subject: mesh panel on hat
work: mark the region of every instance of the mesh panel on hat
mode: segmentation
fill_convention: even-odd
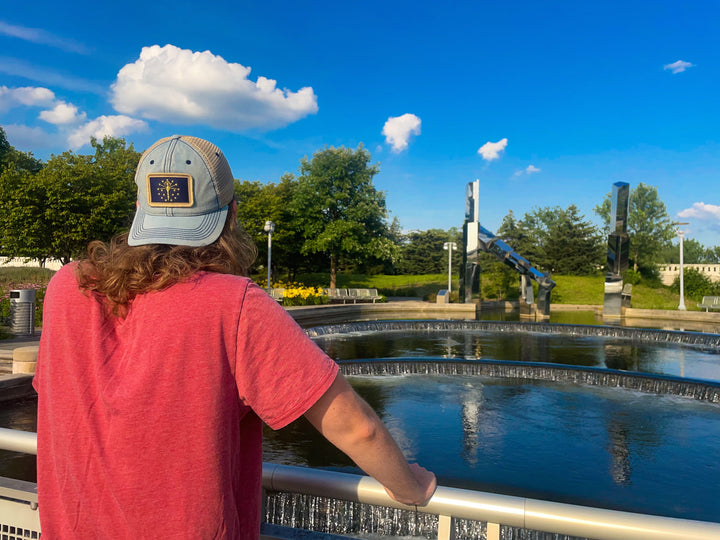
[[[204,158],[213,178],[214,178],[218,192],[219,199],[222,205],[229,204],[234,195],[234,180],[232,172],[228,163],[221,150],[214,144],[200,138],[189,136],[183,136],[182,140],[192,145]]]

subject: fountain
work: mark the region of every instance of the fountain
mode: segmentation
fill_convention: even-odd
[[[720,335],[673,331],[585,325],[489,321],[372,321],[310,328],[306,332],[338,362],[356,389],[386,421],[408,456],[436,471],[442,485],[601,507],[712,521],[716,519],[720,494],[720,461],[715,442],[720,434]],[[266,502],[267,527],[300,526],[330,534],[386,533],[432,537],[438,529],[438,517],[299,494],[269,493]],[[265,460],[356,473],[352,464],[300,421],[281,431],[266,433]],[[11,422],[12,427],[33,430],[34,402],[28,401],[0,422]],[[454,522],[456,538],[484,538],[486,524],[459,519]],[[541,534],[503,526],[501,538],[547,538]],[[24,475],[32,473],[16,461],[9,466]]]
[[[710,521],[717,519],[720,491],[720,458],[715,442],[720,435],[720,335],[618,327],[485,321],[376,321],[311,328],[307,333],[336,360],[357,390],[385,420],[408,456],[436,471],[442,485],[651,514]],[[329,533],[344,534],[364,530],[382,534],[394,526],[394,534],[432,535],[438,523],[385,509],[376,514],[355,503],[330,502],[304,495],[270,494],[266,517],[269,523],[282,523],[291,513],[295,522]],[[267,432],[266,460],[356,473],[353,465],[299,422],[280,432]],[[483,524],[457,521],[456,538],[483,538]],[[502,538],[534,538],[531,534],[508,528]],[[329,510],[336,518],[322,521]]]

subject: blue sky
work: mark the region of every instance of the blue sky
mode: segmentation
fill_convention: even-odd
[[[300,159],[328,146],[366,147],[381,168],[374,185],[385,192],[389,209],[405,230],[459,227],[463,221],[465,183],[481,180],[480,222],[494,231],[510,209],[519,217],[536,207],[577,205],[586,218],[598,222],[592,210],[617,181],[655,185],[673,220],[688,222],[687,235],[709,246],[720,245],[720,32],[716,32],[720,3],[712,1],[500,2],[311,2],[189,2],[185,1],[63,2],[40,0],[30,3],[6,2],[0,15],[0,121],[12,145],[44,159],[66,150],[90,154],[89,136],[122,136],[141,151],[157,139],[175,133],[201,136],[218,144],[227,156],[236,178],[276,183],[285,171],[297,174]]]

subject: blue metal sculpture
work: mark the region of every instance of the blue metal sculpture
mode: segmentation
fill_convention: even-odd
[[[464,276],[461,275],[461,293],[464,302],[472,302],[472,293],[478,291],[479,272],[478,255],[480,250],[492,254],[522,276],[533,280],[538,283],[537,311],[545,316],[549,315],[551,291],[556,285],[549,275],[538,270],[526,259],[513,250],[510,246],[490,231],[479,224],[478,211],[479,180],[467,184],[466,192],[466,213],[463,231],[465,249],[463,253],[463,260]],[[530,293],[528,303],[532,303],[532,293]]]

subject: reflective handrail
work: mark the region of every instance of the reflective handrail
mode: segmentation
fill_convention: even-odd
[[[552,532],[573,536],[595,538],[599,540],[715,540],[720,538],[720,523],[706,522],[624,512],[445,487],[439,487],[429,503],[417,511],[441,516],[441,520],[459,518],[528,529]],[[386,493],[381,484],[369,477],[293,466],[263,463],[263,486],[266,490],[299,493],[404,509],[416,509],[394,501]],[[0,428],[0,449],[36,454],[36,434]]]
[[[604,540],[690,540],[717,540],[720,536],[720,523],[715,523],[640,514],[574,505],[446,487],[439,487],[427,506],[417,509],[425,513],[468,519],[522,528]],[[308,494],[409,510],[416,509],[396,502],[387,495],[381,484],[369,477],[307,468],[266,463],[263,467],[263,485],[265,489]]]
[[[0,449],[29,454],[37,455],[37,437],[36,433],[16,430],[4,428],[0,428]]]

